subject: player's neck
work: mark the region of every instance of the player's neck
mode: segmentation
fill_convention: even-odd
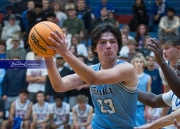
[[[180,57],[176,56],[178,57],[174,57],[174,58],[170,60],[170,63],[171,67],[175,68],[176,63]]]
[[[136,70],[138,75],[142,74],[144,70],[143,69],[140,69]]]
[[[100,61],[101,67],[101,69],[107,69],[112,68],[116,65],[117,59],[115,60],[111,61],[113,60],[106,62],[104,61]]]
[[[26,100],[24,101],[20,99],[20,103],[23,104],[27,101]]]
[[[44,105],[44,101],[42,102],[38,102],[39,105],[42,106]]]
[[[154,70],[154,65],[149,66],[148,64],[147,69],[150,71]]]

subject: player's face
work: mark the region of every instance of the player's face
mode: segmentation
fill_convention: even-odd
[[[172,60],[175,56],[176,58],[177,54],[179,54],[177,47],[175,47],[171,45],[162,45],[163,53],[165,59],[168,60]]]
[[[78,104],[80,109],[85,109],[86,103],[84,102],[79,102]]]
[[[111,61],[115,59],[116,57],[117,59],[118,48],[118,44],[117,39],[114,34],[113,34],[110,32],[104,32],[106,33],[102,33],[101,37],[99,39],[96,47],[94,51],[95,52],[97,53],[100,60],[111,60]]]
[[[142,68],[143,70],[144,64],[143,60],[139,59],[136,59],[134,62],[134,66],[136,70],[141,70]]]
[[[44,94],[40,93],[36,95],[38,96],[36,98],[38,102],[44,102],[45,98]]]
[[[175,70],[176,74],[180,77],[180,59],[179,59],[176,64],[176,69]]]
[[[19,95],[20,97],[21,102],[25,102],[27,100],[28,96],[27,94],[23,93],[22,93]]]
[[[60,98],[56,98],[55,100],[56,104],[57,107],[61,107],[62,105],[62,100]]]
[[[147,61],[147,65],[151,66],[154,65],[155,61],[153,58],[149,58]]]

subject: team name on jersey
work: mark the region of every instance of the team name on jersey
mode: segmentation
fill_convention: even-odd
[[[113,92],[111,87],[106,88],[98,89],[94,86],[91,86],[91,91],[95,94],[101,96],[106,95],[114,93]]]

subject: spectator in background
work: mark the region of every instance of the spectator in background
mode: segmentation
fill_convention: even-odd
[[[112,19],[108,18],[108,11],[107,7],[102,7],[100,11],[100,17],[94,20],[93,24],[92,25],[92,29],[94,29],[97,25],[105,23],[111,23],[115,24],[115,23]]]
[[[60,94],[55,94],[54,97],[55,103],[52,104],[51,109],[51,115],[52,119],[51,128],[54,129],[60,129],[58,128],[62,129],[61,128],[65,129],[69,129],[69,123],[68,125],[70,113],[70,107],[68,103],[64,102],[63,103],[64,97]]]
[[[95,16],[96,18],[100,18],[101,15],[100,12],[102,8],[107,7],[105,8],[109,11],[112,10],[110,11],[115,11],[114,6],[109,2],[107,1],[109,0],[102,0],[101,3],[98,4],[96,9],[95,10]]]
[[[149,17],[145,12],[143,9],[140,9],[137,15],[134,15],[134,16],[130,22],[129,24],[131,32],[132,31],[136,31],[137,27],[141,24],[147,25],[148,26]]]
[[[26,50],[25,49],[20,47],[20,35],[18,34],[14,34],[12,38],[12,42],[11,40],[12,45],[13,45],[11,49],[7,51],[7,57],[5,58],[9,59],[13,59],[14,57],[18,57],[22,60],[24,60],[26,56]]]
[[[128,58],[129,61],[127,62],[131,62],[131,61],[135,56],[138,52],[136,50],[136,44],[137,44],[135,40],[131,39],[129,41],[128,39],[127,45],[129,49]]]
[[[20,26],[15,23],[16,21],[16,15],[15,14],[11,14],[9,17],[9,21],[8,24],[6,24],[3,28],[1,35],[1,39],[6,41],[6,39],[7,41],[10,37],[11,39],[16,31],[20,31],[21,30]]]
[[[87,10],[85,0],[77,0],[77,11],[76,9],[77,13],[77,18],[82,19],[84,23],[84,26],[86,30],[88,33],[89,34],[90,34],[92,23],[91,12]]]
[[[77,105],[73,106],[72,110],[73,116],[73,124],[71,128],[72,129],[84,129],[82,128],[88,129],[91,123],[92,119],[93,111],[93,107],[88,104],[87,103],[86,96],[82,95],[79,95],[76,97],[77,101]],[[82,113],[83,111],[83,115]]]
[[[159,27],[158,35],[160,40],[164,35],[166,33],[174,33],[178,35],[179,35],[180,20],[178,16],[175,16],[175,10],[172,8],[168,8],[167,12],[167,16],[163,16],[160,20]]]
[[[72,34],[68,32],[68,31],[67,27],[63,27],[61,28],[63,32],[66,36],[66,38],[65,39],[68,44],[68,48],[70,48],[71,44],[71,42]]]
[[[0,60],[6,59],[6,45],[4,41],[2,40],[0,40]]]
[[[62,57],[56,57],[56,65],[59,72],[62,77],[63,77],[70,74],[71,70],[68,68],[64,66],[65,61],[64,60]],[[50,102],[48,103],[53,103],[54,101],[54,99],[53,98],[56,92],[54,90],[52,86],[48,76],[47,77],[45,85],[45,92],[47,96],[46,95],[46,99]],[[63,101],[69,102],[68,101],[68,92],[63,92],[65,93],[60,93],[58,94],[62,94],[66,100]]]
[[[168,7],[168,5],[166,1],[167,0],[155,0],[155,3],[152,5],[150,17],[149,23],[148,27],[149,26],[150,31],[156,32],[158,31],[158,27],[161,17],[165,15]]]
[[[146,66],[146,61],[144,57],[142,56],[144,55],[138,55],[136,56],[132,59],[131,64],[133,64],[136,70],[138,77],[138,90],[143,91],[151,92],[151,82],[152,82],[151,78],[148,74],[144,73],[144,69]],[[146,123],[145,122],[149,115],[148,112],[148,107],[139,101],[137,102],[136,117],[136,125],[137,127],[142,125]]]
[[[134,31],[136,31],[136,27],[137,28],[139,24],[143,24],[148,25],[148,19],[149,19],[146,11],[146,7],[143,0],[136,0],[132,7],[133,13],[133,17],[129,24],[131,29],[129,30]]]
[[[28,51],[30,51],[30,47],[28,41],[28,39],[29,33],[33,26],[37,23],[39,22],[37,21],[36,20],[36,15],[35,11],[30,10],[27,12],[27,16],[28,26],[26,32],[26,33],[23,37],[23,38],[25,45],[25,49]]]
[[[116,18],[116,14],[115,14],[114,10],[110,10],[109,12],[108,10],[108,18],[112,20],[115,24],[118,28],[119,26],[119,22]]]
[[[64,21],[62,26],[67,28],[69,33],[74,34],[79,34],[81,30],[85,29],[84,28],[84,24],[82,20],[77,18],[76,13],[76,9],[74,4],[69,4],[66,8],[68,15],[68,19],[67,19]]]
[[[35,3],[35,8],[34,9],[36,20],[34,21],[38,22],[41,22],[43,20],[44,16],[43,9],[43,5],[42,4],[38,2],[39,3]]]
[[[90,35],[88,35],[86,30],[81,30],[79,36],[80,43],[85,45],[87,47],[91,45],[89,43],[88,45],[89,36]]]
[[[87,51],[88,49],[88,56],[89,57],[85,58],[85,64],[89,65],[87,66],[93,65],[99,63],[99,59],[94,55],[91,49],[91,47],[88,47]]]
[[[43,91],[44,93],[45,89],[45,83],[47,75],[47,70],[45,69],[27,69],[26,76],[26,81],[29,83],[27,88],[29,92],[29,98],[34,104],[36,101],[36,92],[41,91]],[[42,60],[42,57],[39,56],[35,54],[35,60]]]
[[[24,22],[25,30],[29,29],[28,28],[28,25],[27,12],[31,10],[33,11],[35,6],[35,4],[33,0],[29,0],[27,3],[27,10],[23,11],[21,17],[22,15],[23,24]]]
[[[26,76],[26,70],[24,69],[17,68],[13,68],[11,69],[7,69],[3,82],[3,99],[5,102],[5,109],[8,110],[9,110],[12,102],[18,98],[18,95],[21,90],[27,87],[26,78],[25,80]],[[13,60],[16,61],[21,59],[18,57],[14,57]]]
[[[17,128],[21,128],[22,125],[23,129],[29,129],[30,123],[30,119],[32,110],[32,106],[33,104],[28,99],[28,91],[25,89],[21,89],[19,93],[19,98],[18,98],[12,102],[10,110],[10,114],[9,115],[8,120],[4,120],[2,124],[2,129],[13,128],[11,129]]]
[[[50,126],[50,121],[49,123],[50,117],[50,104],[46,102],[45,101],[45,93],[42,91],[38,91],[36,94],[37,103],[34,104],[32,108],[32,121],[30,127],[30,129],[37,129],[35,128],[48,129]]]
[[[144,37],[147,36],[148,36],[148,27],[146,26],[147,25],[141,24],[137,27],[136,32],[135,39],[137,43],[136,49],[138,50],[139,49],[144,47],[144,44],[142,42]]]
[[[84,55],[82,56],[87,57],[88,53],[87,55],[87,49],[85,45],[80,43],[80,40],[79,35],[73,35],[71,40],[71,44],[76,45],[77,49],[77,54],[80,55]]]
[[[57,21],[57,23],[61,28],[63,23],[67,18],[66,12],[65,14],[63,11],[63,6],[59,0],[54,0],[52,4],[52,8],[54,12],[56,15]]]
[[[14,38],[9,38],[6,42],[6,49],[7,51],[11,49],[12,49],[13,45],[13,40],[12,39]],[[24,42],[20,37],[20,46],[18,47],[23,48],[24,48]],[[20,31],[16,31],[14,34],[14,35],[18,35],[21,36],[21,32]]]
[[[138,51],[138,52],[143,54],[144,57],[146,58],[146,57],[151,55],[152,57],[154,55],[152,51],[148,48],[148,42],[150,42],[150,38],[152,37],[149,36],[145,36],[142,41],[142,43],[144,47],[140,48]]]
[[[42,7],[43,13],[45,15],[47,15],[47,13],[52,12],[52,8],[51,10],[50,6],[51,8],[49,0],[42,0],[42,5],[43,9]]]
[[[119,51],[120,56],[125,55],[123,56],[128,56],[129,50],[128,46],[127,45],[128,40],[129,40],[127,36],[122,34],[122,43],[123,45],[120,52]]]
[[[143,0],[135,0],[135,2],[132,7],[133,15],[135,16],[139,14],[143,9],[145,14],[148,13],[146,11],[146,7]]]
[[[12,6],[7,6],[6,9],[7,12],[3,18],[2,23],[2,27],[3,27],[9,24],[9,19],[12,14],[15,15],[16,19],[15,20],[15,24],[19,25],[20,27],[21,33],[24,34],[25,32],[25,28],[21,15],[17,14],[16,13]]]
[[[128,36],[128,39],[133,39],[135,38],[129,35],[130,29],[128,25],[124,25],[121,30],[121,33],[124,35]]]
[[[56,18],[56,14],[54,12],[50,11],[48,12],[44,15],[44,17],[43,21],[47,21],[54,22],[56,25],[57,23]]]

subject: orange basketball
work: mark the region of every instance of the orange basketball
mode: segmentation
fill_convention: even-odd
[[[57,53],[53,50],[46,47],[48,46],[54,46],[54,44],[49,41],[48,37],[49,37],[51,32],[55,32],[55,30],[59,30],[62,35],[63,35],[63,33],[60,27],[54,23],[49,21],[42,21],[44,22],[40,22],[34,26],[33,27],[30,32],[29,34],[28,41],[32,50],[38,55],[44,57],[48,57],[52,56]]]

